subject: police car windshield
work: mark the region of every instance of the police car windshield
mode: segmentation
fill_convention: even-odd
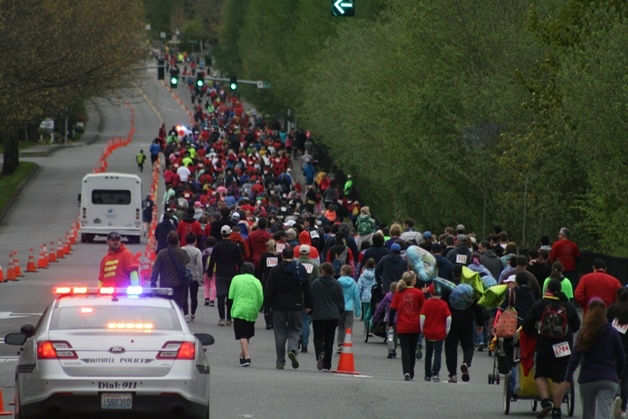
[[[88,329],[130,331],[145,332],[153,330],[181,331],[181,325],[175,311],[169,308],[116,305],[112,306],[92,305],[86,304],[81,306],[59,307],[53,311],[49,330],[67,330]]]

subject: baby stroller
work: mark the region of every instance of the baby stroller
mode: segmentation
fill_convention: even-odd
[[[371,298],[367,312],[364,314],[365,336],[365,343],[367,343],[370,337],[375,336],[383,338],[386,343],[386,328],[385,317],[383,314],[377,321],[373,321],[373,316],[379,304],[383,299],[382,285],[375,283],[371,289]]]
[[[529,337],[520,329],[516,335],[514,344],[515,348],[515,358],[512,369],[504,376],[503,406],[504,414],[510,414],[510,404],[519,400],[531,400],[531,408],[533,412],[536,412],[540,402],[540,398],[534,377],[534,363],[533,361],[536,344],[536,340]],[[567,404],[567,416],[573,417],[575,406],[575,387],[572,381],[569,387],[566,391],[562,402]],[[551,391],[551,380],[550,382],[550,393]]]
[[[489,346],[489,350],[494,356],[493,369],[492,373],[488,373],[488,384],[492,385],[493,384],[500,385],[501,375],[505,375],[509,372],[506,369],[506,363],[504,345],[504,339],[493,336],[493,337]]]

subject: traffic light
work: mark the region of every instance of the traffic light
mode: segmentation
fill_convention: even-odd
[[[174,75],[171,75],[170,78],[170,88],[173,89],[178,87],[178,76]]]
[[[235,76],[231,76],[230,79],[230,88],[232,91],[236,91],[237,89],[237,77]]]
[[[157,74],[158,80],[164,80],[165,76],[165,60],[163,59],[159,59],[158,61],[158,65]]]
[[[170,89],[174,89],[178,87],[179,75],[179,71],[176,67],[170,70]]]
[[[203,87],[205,83],[204,76],[204,72],[197,72],[197,74],[196,87],[201,88]]]

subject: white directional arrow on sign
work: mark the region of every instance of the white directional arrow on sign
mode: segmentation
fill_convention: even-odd
[[[345,9],[343,8],[349,8],[353,7],[353,3],[352,2],[348,2],[344,0],[336,0],[334,4],[334,6],[338,11],[339,13],[344,14],[345,14]]]
[[[0,312],[0,320],[14,318],[28,317],[39,316],[42,314],[40,313],[24,313],[4,312]]]

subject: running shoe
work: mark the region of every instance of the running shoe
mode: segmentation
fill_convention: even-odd
[[[288,356],[291,361],[291,364],[293,369],[297,369],[299,366],[299,364],[296,353],[292,351],[290,351],[289,353],[288,351]]]
[[[466,362],[461,365],[462,379],[463,382],[468,382],[470,379],[469,368]]]

